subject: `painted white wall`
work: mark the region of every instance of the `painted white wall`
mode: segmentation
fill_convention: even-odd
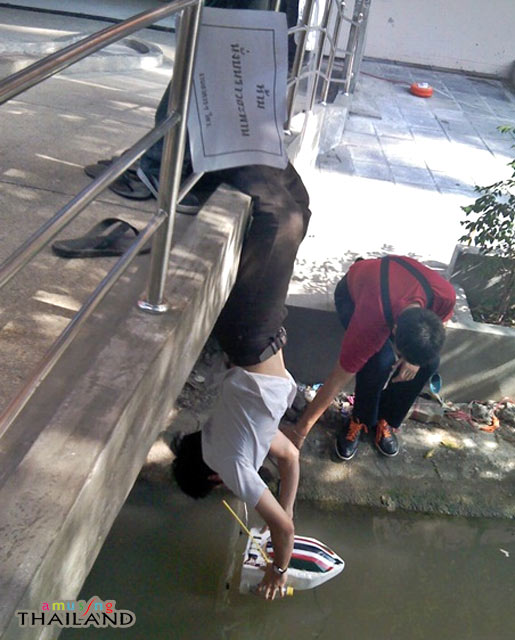
[[[371,0],[365,56],[404,62],[492,74],[502,77],[508,77],[515,58],[515,0]]]

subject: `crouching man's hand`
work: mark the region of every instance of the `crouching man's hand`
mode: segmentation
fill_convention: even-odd
[[[391,383],[402,382],[406,382],[414,379],[418,372],[420,368],[418,365],[414,365],[410,363],[403,359],[400,359],[399,366],[396,375],[392,379]]]
[[[281,575],[277,573],[272,563],[269,563],[266,567],[264,576],[257,589],[260,594],[264,596],[268,600],[272,600],[278,597],[284,597],[284,587],[286,586],[287,578],[287,574],[285,573]]]

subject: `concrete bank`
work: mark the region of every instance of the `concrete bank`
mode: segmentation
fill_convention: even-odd
[[[376,451],[371,437],[361,443],[356,457],[351,462],[338,462],[334,452],[335,427],[317,427],[310,435],[302,452],[302,468],[299,498],[316,501],[331,508],[339,508],[346,504],[383,507],[389,510],[399,509],[429,513],[475,517],[515,518],[515,429],[505,426],[493,433],[482,432],[465,423],[448,421],[445,425],[420,423],[409,419],[407,423],[398,433],[402,449],[397,457],[388,459]]]

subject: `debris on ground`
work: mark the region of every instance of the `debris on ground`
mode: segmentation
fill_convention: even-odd
[[[457,450],[463,448],[463,445],[459,442],[452,438],[446,437],[441,440],[440,444],[445,447],[449,449]]]
[[[515,404],[507,399],[505,399],[499,403],[500,407],[496,412],[501,422],[503,422],[512,427],[515,428]]]
[[[403,430],[409,431],[410,425],[427,425],[428,430],[432,430],[438,441],[432,443],[423,456],[426,459],[431,459],[438,452],[463,452],[466,446],[462,440],[470,435],[484,433],[490,435],[494,433],[504,440],[515,443],[515,403],[506,397],[499,401],[459,403],[448,402],[441,398],[436,398],[434,394],[423,392],[417,399],[403,426]],[[354,398],[352,394],[342,392],[336,398],[318,422],[322,430],[315,429],[307,442],[314,455],[323,445],[323,430],[336,431],[341,428],[347,418],[351,415]],[[297,395],[292,407],[288,411],[285,417],[287,421],[294,424],[299,418],[306,406],[311,401],[321,384],[309,385],[300,383],[298,387]]]
[[[414,404],[408,420],[435,425],[445,428],[458,427],[491,433],[503,427],[506,433],[515,437],[515,404],[506,398],[498,402],[493,401],[483,402],[455,403],[447,402],[429,393],[422,393]],[[320,418],[319,423],[325,427],[333,428],[341,426],[343,420],[352,413],[352,408],[354,399],[354,395],[343,392],[337,396],[324,415]],[[310,385],[299,383],[296,397],[292,406],[287,412],[285,417],[288,422],[296,423],[308,403],[311,402],[321,384]],[[448,443],[440,442],[448,448],[461,448]],[[434,450],[427,452],[426,457],[430,457],[434,454]]]

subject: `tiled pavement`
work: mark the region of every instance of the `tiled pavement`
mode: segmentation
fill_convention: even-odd
[[[447,72],[426,70],[404,65],[363,61],[355,114],[351,111],[341,145],[319,158],[319,167],[352,175],[433,189],[442,193],[455,192],[469,194],[475,184],[486,184],[497,179],[505,170],[504,165],[514,156],[510,146],[515,142],[514,138],[499,132],[496,128],[502,124],[515,124],[515,95],[500,81]],[[433,97],[426,99],[414,96],[407,90],[412,82],[428,82],[434,89]],[[368,110],[370,115],[360,115]]]
[[[363,61],[358,88],[341,142],[336,148],[318,158],[316,170],[302,174],[311,197],[312,216],[307,237],[301,245],[289,293],[289,303],[333,309],[332,292],[335,284],[357,256],[371,257],[389,253],[409,254],[436,268],[445,269],[450,260],[455,246],[464,231],[461,222],[465,217],[461,208],[475,199],[474,185],[487,185],[511,174],[507,164],[515,155],[514,138],[498,131],[497,126],[515,122],[515,93],[500,81],[448,72],[434,71],[398,64]],[[409,87],[414,81],[431,83],[435,91],[429,100],[409,94]]]

